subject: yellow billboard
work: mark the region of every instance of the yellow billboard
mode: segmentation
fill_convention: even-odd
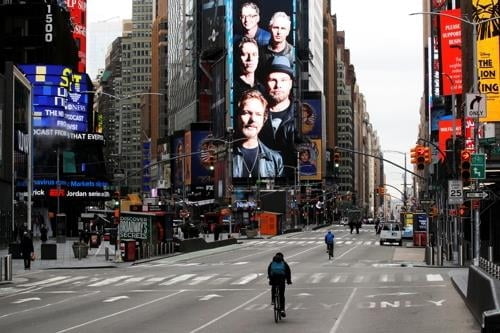
[[[499,0],[472,0],[472,16],[477,28],[477,61],[478,85],[479,92],[487,96],[486,117],[480,119],[480,121],[500,121],[500,83],[498,74],[500,70],[500,62],[499,58],[500,46],[500,30],[498,22],[500,19],[493,20],[489,20],[497,15],[495,10],[499,5]]]

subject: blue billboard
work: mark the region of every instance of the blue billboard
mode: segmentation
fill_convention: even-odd
[[[71,68],[58,65],[20,65],[19,67],[23,72],[31,83],[33,87],[33,124],[34,128],[40,128],[63,129],[72,132],[88,132],[88,119],[90,100],[88,92],[92,90],[91,84],[87,74],[73,72]]]

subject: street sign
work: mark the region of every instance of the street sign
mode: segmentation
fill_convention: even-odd
[[[485,179],[486,159],[485,154],[471,154],[471,179]]]
[[[466,192],[465,195],[466,198],[469,199],[485,199],[488,197],[488,193],[484,192]]]
[[[448,183],[448,203],[451,204],[463,204],[463,182],[460,180],[449,180]]]
[[[467,94],[466,95],[466,113],[468,117],[481,118],[485,117],[487,116],[486,107],[486,95],[484,94],[477,94],[469,93]]]

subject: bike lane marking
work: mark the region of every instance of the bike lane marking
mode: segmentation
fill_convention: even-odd
[[[334,333],[338,331],[337,330],[339,326],[342,319],[347,311],[347,310],[351,303],[358,288],[354,288],[352,292],[344,306],[340,314],[336,320],[334,326],[331,328],[330,333]]]

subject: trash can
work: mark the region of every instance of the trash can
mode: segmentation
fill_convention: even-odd
[[[57,244],[53,243],[47,243],[45,244],[41,244],[41,259],[44,260],[48,260],[46,259],[52,260],[56,260],[57,258]]]
[[[123,261],[135,261],[136,259],[136,240],[134,239],[123,239],[121,240],[120,241],[120,249]]]

